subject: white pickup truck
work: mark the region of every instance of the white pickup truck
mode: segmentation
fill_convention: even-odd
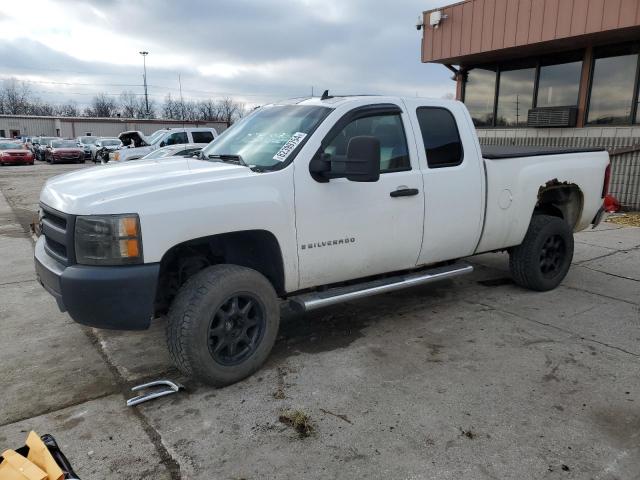
[[[210,143],[218,134],[214,128],[196,127],[190,127],[186,128],[173,128],[158,130],[153,133],[150,137],[146,137],[141,131],[127,131],[120,134],[118,138],[126,148],[121,148],[109,153],[109,161],[127,161],[140,159],[149,153],[159,148],[172,145],[194,143]]]
[[[540,292],[554,288],[564,279],[573,257],[573,233],[600,221],[608,181],[609,159],[606,151],[482,151],[465,105],[454,101],[372,96],[324,97],[292,101],[262,107],[222,134],[202,151],[200,158],[181,158],[133,162],[72,172],[49,180],[40,195],[42,233],[35,247],[36,270],[41,283],[76,322],[100,328],[147,329],[154,317],[167,316],[167,345],[179,370],[213,385],[226,385],[250,375],[265,361],[277,336],[282,300],[302,311],[472,272],[471,266],[459,260],[478,253],[507,250],[515,283]]]

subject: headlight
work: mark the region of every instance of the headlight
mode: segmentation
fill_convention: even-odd
[[[118,152],[117,151],[114,155],[114,160],[119,161],[120,159],[120,153]]]
[[[125,214],[123,215],[107,215],[77,216],[75,226],[75,247],[76,259],[79,264],[92,265],[112,265],[143,263],[141,235],[139,217],[135,214]]]

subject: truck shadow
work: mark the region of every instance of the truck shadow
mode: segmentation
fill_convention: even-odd
[[[388,322],[390,328],[400,328],[404,317],[421,312],[438,303],[453,300],[454,292],[451,281],[444,281],[436,285],[417,287],[337,305],[315,311],[303,313],[292,312],[286,305],[282,310],[279,335],[268,362],[273,365],[281,362],[287,358],[305,353],[313,354],[330,351],[347,347],[360,338],[365,337],[367,328],[381,322]]]

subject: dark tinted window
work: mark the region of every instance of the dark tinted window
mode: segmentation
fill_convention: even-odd
[[[535,68],[523,68],[523,69],[500,71],[496,125],[509,127],[522,126],[526,126],[528,115],[528,111],[532,108],[535,74]]]
[[[611,124],[629,123],[631,118],[631,110],[633,102],[633,92],[638,58],[637,54],[632,54],[603,58],[596,58],[594,66],[591,93],[588,114],[588,123]]]
[[[325,149],[324,152],[335,159],[346,155],[349,142],[354,136],[375,136],[380,142],[381,157],[380,168],[381,173],[406,170],[411,169],[406,139],[400,114],[385,114],[356,119],[346,125],[342,131],[338,133]]]
[[[582,64],[581,60],[575,62],[552,65],[545,65],[540,67],[537,101],[537,106],[542,107],[565,106],[577,105],[578,101],[578,94]]]
[[[165,144],[168,145],[181,144],[188,143],[188,140],[186,132],[175,132],[167,137],[166,141],[165,139]]]
[[[203,132],[192,132],[193,142],[194,143],[207,143],[211,142],[214,138],[213,134],[211,132],[205,131]]]
[[[467,81],[465,85],[464,98],[464,102],[467,107],[476,126],[492,126],[493,120],[496,75],[495,71],[477,68],[468,71]]]
[[[438,168],[454,166],[461,164],[463,159],[463,149],[455,119],[450,111],[443,108],[429,107],[422,107],[417,109],[417,116],[422,136],[429,168]]]

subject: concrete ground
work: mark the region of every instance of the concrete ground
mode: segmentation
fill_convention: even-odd
[[[83,480],[116,478],[195,479],[335,478],[416,479],[640,479],[640,228],[607,225],[577,235],[574,264],[562,287],[543,294],[520,289],[509,282],[506,255],[492,254],[471,259],[477,268],[474,274],[453,281],[365,299],[305,315],[284,314],[281,335],[266,366],[251,378],[222,390],[194,384],[180,377],[172,368],[164,347],[163,322],[157,320],[150,331],[134,333],[97,331],[77,325],[56,309],[54,300],[36,283],[32,263],[32,241],[25,229],[36,212],[38,193],[47,177],[83,166],[51,166],[39,163],[33,167],[7,167],[0,169],[0,380],[0,449],[20,446],[29,430],[54,434]],[[130,409],[124,405],[131,385],[154,378],[170,378],[185,382],[187,391]],[[315,431],[306,439],[278,420],[281,412],[297,408],[310,416]]]

